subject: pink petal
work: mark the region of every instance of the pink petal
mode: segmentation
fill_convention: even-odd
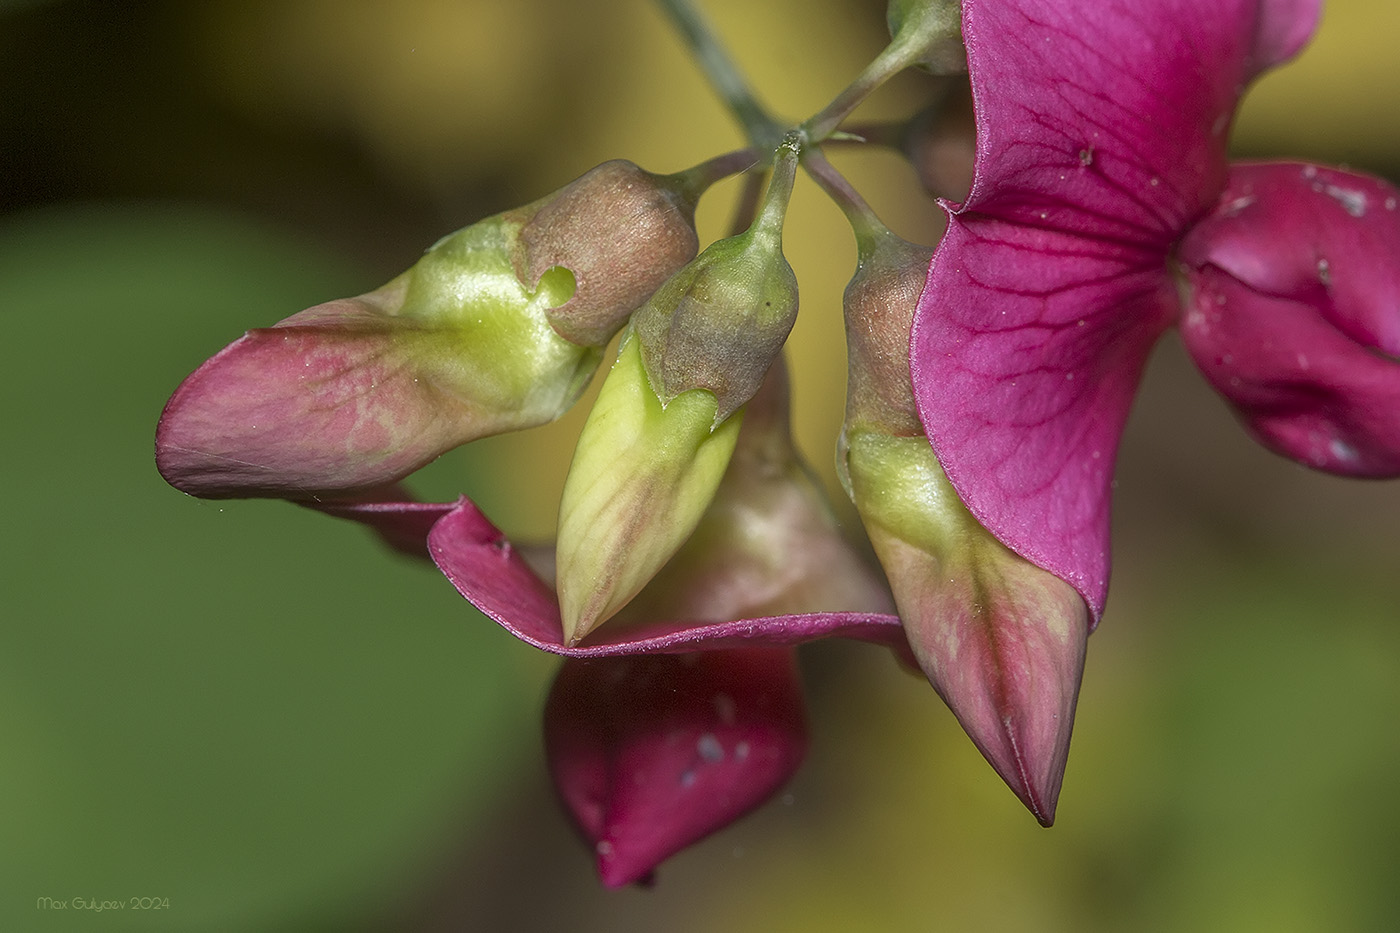
[[[323,513],[362,524],[374,531],[386,545],[408,556],[429,559],[428,536],[433,525],[455,507],[451,504],[415,502],[407,491],[397,486],[388,486],[367,491],[353,498],[330,500],[298,500],[299,504]]]
[[[411,351],[426,339],[378,310],[393,301],[374,293],[314,307],[272,328],[251,331],[205,363],[181,384],[167,405],[157,431],[157,464],[163,476],[178,489],[204,497],[261,495],[297,498],[320,492],[362,488],[395,481],[472,437],[478,424],[470,405],[440,385],[428,367],[414,364]]]
[[[1108,580],[1109,485],[1118,441],[1147,353],[1175,313],[1176,299],[1165,272],[1166,253],[1191,222],[1207,211],[1226,180],[1226,135],[1239,95],[1253,76],[1297,49],[1316,23],[1317,0],[1106,0],[1088,5],[1070,0],[964,0],[964,29],[979,132],[975,180],[967,201],[952,214],[916,314],[911,352],[915,391],[925,429],[952,483],[977,519],[1011,549],[1074,585],[1100,617]]]
[[[897,616],[863,612],[822,612],[705,623],[683,620],[659,620],[630,625],[604,626],[591,634],[586,644],[568,648],[564,642],[558,604],[552,588],[538,577],[503,534],[465,497],[431,529],[428,548],[436,564],[465,598],[520,640],[549,652],[572,657],[597,657],[650,653],[676,653],[744,647],[789,646],[827,637],[848,637],[908,649]]]
[[[1379,477],[1400,475],[1400,190],[1383,181],[1354,173],[1298,164],[1260,164],[1237,166],[1215,212],[1195,228],[1180,247],[1191,298],[1182,326],[1183,339],[1197,364],[1265,447],[1313,467],[1345,475]]]
[[[663,859],[725,826],[766,800],[793,775],[807,749],[806,725],[794,654],[790,649],[769,648],[677,655],[565,660],[545,708],[545,740],[551,774],[565,804],[596,852],[599,872],[605,885],[617,888],[646,878]]]
[[[1296,50],[1315,25],[1319,0],[1106,0],[1088,4],[1071,0],[964,0],[964,28],[979,131],[976,178],[964,209],[1043,227],[1162,249],[1211,203],[1224,181],[1226,135],[1240,94],[1252,76]]]
[[[935,257],[916,318],[912,343],[912,373],[924,426],[943,468],[966,505],[984,527],[1015,552],[1073,585],[1090,605],[1095,622],[1102,612],[1109,574],[1110,485],[1119,440],[1149,349],[1176,314],[1176,296],[1160,260],[1114,244],[971,216],[955,217]]]

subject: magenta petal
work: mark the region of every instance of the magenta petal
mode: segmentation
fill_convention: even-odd
[[[964,30],[978,123],[977,172],[964,209],[1040,227],[1164,249],[1212,200],[1224,180],[1227,131],[1243,87],[1260,71],[1297,50],[1315,26],[1319,0],[1029,0],[963,0]]]
[[[1160,260],[1110,243],[1004,223],[977,216],[954,218],[935,256],[916,317],[912,341],[912,374],[923,424],[947,476],[977,520],[1010,549],[1072,584],[1090,605],[1095,622],[1103,610],[1109,572],[1110,483],[1120,435],[1149,349],[1176,314],[1176,297]]]
[[[573,647],[565,646],[557,600],[551,587],[538,577],[503,534],[465,497],[434,526],[429,536],[429,550],[436,564],[465,598],[522,641],[550,652],[571,657],[597,657],[649,653],[677,653],[740,647],[789,646],[828,637],[846,637],[880,643],[908,652],[901,626],[897,616],[857,612],[812,613],[706,623],[681,620],[651,622],[626,626],[604,626],[592,633],[585,644]]]
[[[1011,549],[1075,586],[1090,605],[1095,623],[1102,612],[1108,577],[1109,486],[1120,433],[1149,348],[1175,315],[1176,297],[1165,272],[1168,249],[1212,203],[1226,178],[1225,141],[1237,101],[1251,77],[1296,49],[1316,25],[1317,0],[1104,0],[1089,5],[1069,0],[963,0],[964,30],[979,133],[975,179],[967,201],[951,212],[948,231],[934,256],[914,324],[911,365],[920,418],[948,477],[977,519]]]
[[[1253,61],[1255,74],[1267,68],[1292,58],[1304,47],[1316,29],[1320,17],[1322,0],[1261,0],[1259,25],[1255,39]]]
[[[1215,212],[1192,231],[1180,248],[1191,299],[1181,329],[1187,349],[1214,387],[1229,401],[1257,439],[1272,450],[1313,467],[1344,475],[1378,477],[1400,475],[1400,192],[1387,182],[1352,173],[1296,163],[1237,166]]]
[[[276,327],[250,331],[204,364],[182,383],[167,405],[157,430],[157,464],[163,476],[175,487],[203,498],[259,495],[298,498],[321,492],[356,489],[395,481],[470,438],[473,423],[460,400],[439,389],[431,375],[408,364],[402,344],[413,336],[396,335],[388,324],[375,324],[368,295],[317,306]],[[341,323],[326,324],[322,318],[340,319]]]
[[[807,748],[806,724],[794,655],[790,649],[751,649],[678,655],[565,660],[545,707],[545,741],[551,774],[565,804],[595,850],[601,879],[611,888],[643,880],[662,860],[730,823],[769,798],[795,772]]]
[[[428,535],[435,523],[454,508],[454,504],[413,502],[407,491],[396,485],[370,490],[352,498],[329,500],[298,500],[298,504],[326,514],[363,524],[373,530],[387,546],[411,557],[428,559]]]

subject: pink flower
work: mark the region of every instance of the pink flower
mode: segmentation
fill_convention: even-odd
[[[979,133],[974,185],[962,205],[946,204],[950,227],[932,262],[914,326],[911,362],[919,409],[930,441],[956,490],[978,520],[1010,549],[1073,585],[1088,603],[1094,625],[1102,612],[1109,576],[1109,499],[1116,449],[1147,354],[1164,331],[1179,321],[1197,363],[1267,446],[1311,466],[1360,476],[1400,473],[1400,272],[1395,189],[1385,182],[1310,166],[1227,165],[1228,128],[1247,83],[1300,50],[1317,23],[1319,0],[1109,0],[1089,5],[1062,0],[964,0],[964,27]]]

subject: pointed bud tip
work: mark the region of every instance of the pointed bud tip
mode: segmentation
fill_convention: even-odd
[[[1070,741],[1089,628],[1089,607],[1071,585],[1011,552],[976,522],[955,494],[923,437],[899,438],[857,431],[848,437],[847,458],[854,499],[891,585],[908,640],[921,668],[986,759],[1043,826],[1053,822]]]

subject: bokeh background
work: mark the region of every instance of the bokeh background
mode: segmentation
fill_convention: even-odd
[[[1400,486],[1312,475],[1253,446],[1168,340],[1154,360],[1124,444],[1118,479],[1113,599],[1092,645],[1057,827],[1042,831],[999,782],[928,688],[869,646],[824,643],[803,650],[815,739],[808,763],[784,795],[749,819],[664,865],[654,890],[601,891],[545,782],[537,719],[553,665],[476,614],[433,569],[385,553],[362,531],[279,502],[198,502],[163,485],[151,461],[153,427],[165,398],[193,367],[246,329],[387,281],[445,232],[554,189],[606,158],[627,157],[655,170],[679,170],[740,141],[653,6],[643,0],[0,0],[0,470],[6,495],[0,550],[0,930],[364,931],[603,930],[1363,931],[1400,928]],[[1400,179],[1400,6],[1383,0],[1332,0],[1314,46],[1251,93],[1234,137],[1240,153],[1338,161]],[[796,119],[820,108],[883,44],[882,4],[869,0],[706,0],[704,5],[771,106]],[[804,181],[793,204],[786,248],[802,282],[803,314],[792,341],[799,442],[828,485],[843,388],[839,300],[854,252],[839,213]],[[468,446],[431,466],[418,488],[433,497],[469,492],[517,537],[547,539],[582,408],[552,427]],[[939,214],[897,156],[842,150],[837,161],[900,233],[931,243]],[[931,90],[927,80],[905,75],[866,108],[874,118],[911,112]],[[706,198],[702,231],[721,234],[735,187]],[[169,906],[137,912],[135,897]]]

